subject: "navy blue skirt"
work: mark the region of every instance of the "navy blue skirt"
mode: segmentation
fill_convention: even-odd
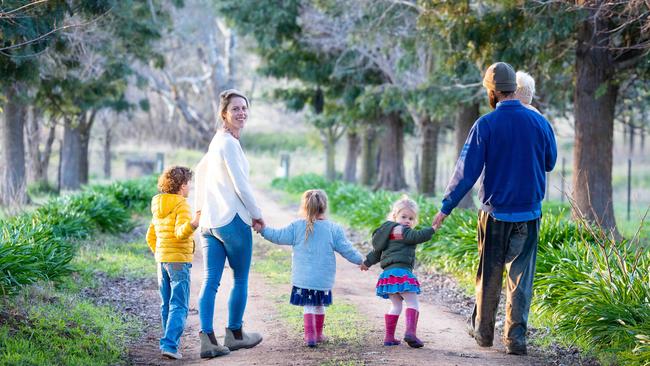
[[[332,301],[332,294],[331,290],[324,291],[320,290],[305,289],[294,286],[293,285],[290,297],[290,302],[292,305],[303,306],[327,306],[331,305]]]

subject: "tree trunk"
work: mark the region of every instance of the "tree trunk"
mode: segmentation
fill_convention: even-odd
[[[380,153],[380,163],[378,175],[378,179],[373,189],[383,189],[395,191],[403,189],[407,187],[404,176],[404,153],[403,149],[404,131],[404,123],[400,116],[396,113],[392,113],[383,117],[385,121],[386,128],[383,134],[382,140],[383,142]]]
[[[328,180],[333,182],[336,178],[335,159],[336,147],[336,141],[335,137],[330,128],[328,128],[322,133],[324,134],[323,139],[326,155],[326,170],[325,175]]]
[[[344,181],[352,183],[356,183],[357,163],[358,158],[360,151],[360,138],[357,130],[350,128],[347,133],[347,151],[345,167],[344,174]]]
[[[612,192],[613,124],[616,100],[619,86],[615,79],[614,65],[607,49],[598,45],[607,44],[608,33],[594,31],[591,21],[584,21],[578,31],[576,54],[576,82],[574,107],[575,123],[574,170],[573,181],[573,193],[576,205],[573,212],[574,216],[580,216],[591,222],[599,224],[602,228],[617,233],[613,207]]]
[[[78,127],[80,130],[80,163],[79,167],[80,171],[80,184],[88,184],[89,180],[89,162],[90,156],[89,152],[90,134],[96,116],[97,110],[95,109],[90,112],[84,112],[80,117]]]
[[[40,162],[41,166],[41,170],[43,173],[42,180],[45,185],[49,185],[48,173],[53,144],[55,139],[56,125],[55,121],[53,119],[50,126],[48,129],[48,136],[46,140],[43,152],[41,155],[41,160]]]
[[[475,122],[480,117],[479,106],[478,102],[461,105],[457,116],[456,123],[455,141],[457,157],[459,157],[471,128]],[[465,209],[476,209],[472,198],[473,194],[473,190],[470,190],[459,203],[457,207]]]
[[[361,142],[361,170],[360,183],[364,185],[371,185],[375,179],[376,175],[376,167],[377,145],[376,141],[377,137],[377,132],[375,127],[369,125],[364,128]]]
[[[634,155],[634,126],[630,120],[630,155],[631,157],[633,153]]]
[[[105,179],[111,179],[111,157],[112,129],[107,123],[106,126],[105,130],[103,154],[104,158],[103,169]]]
[[[419,193],[430,197],[435,195],[436,187],[437,156],[438,146],[438,136],[440,129],[440,122],[431,119],[428,115],[423,115],[418,121],[421,134],[421,144],[420,148],[421,162],[418,187]]]
[[[27,200],[26,191],[25,166],[24,127],[26,115],[26,107],[21,100],[21,95],[22,84],[15,83],[5,88],[4,125],[0,130],[1,140],[3,151],[2,157],[3,161],[2,184],[0,188],[0,203],[7,206],[12,206],[24,204]]]
[[[645,152],[645,136],[646,134],[645,129],[645,125],[643,124],[641,124],[640,131],[640,149],[642,154],[646,153]]]
[[[28,117],[26,118],[25,131],[25,146],[28,158],[27,163],[27,183],[33,183],[42,181],[43,175],[41,160],[40,143],[40,121],[41,114],[38,109],[33,107],[28,109]]]
[[[63,141],[61,147],[60,183],[59,185],[61,190],[75,190],[80,188],[81,177],[80,176],[81,171],[80,167],[81,163],[81,133],[79,127],[74,123],[70,117],[65,117]]]

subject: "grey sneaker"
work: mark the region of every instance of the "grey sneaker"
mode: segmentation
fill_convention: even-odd
[[[162,351],[162,356],[167,358],[172,359],[178,360],[182,359],[182,355],[180,352]]]
[[[262,336],[258,333],[248,333],[244,332],[243,327],[237,330],[233,330],[226,328],[224,343],[226,347],[233,351],[243,348],[250,348],[254,347],[259,344],[263,340]]]
[[[226,355],[230,353],[229,348],[219,345],[218,341],[217,341],[213,332],[207,333],[199,332],[199,336],[201,344],[200,357],[203,358],[211,358]]]

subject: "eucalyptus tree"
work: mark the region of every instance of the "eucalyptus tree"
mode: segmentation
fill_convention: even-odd
[[[2,150],[2,174],[0,188],[0,204],[23,204],[26,199],[25,153],[24,140],[24,125],[30,98],[29,92],[32,86],[39,83],[39,70],[40,60],[38,56],[52,44],[53,38],[49,36],[57,31],[69,8],[65,1],[50,1],[38,4],[25,0],[7,0],[0,7],[0,73],[2,77],[0,81],[0,92],[2,96],[4,120],[0,131]]]

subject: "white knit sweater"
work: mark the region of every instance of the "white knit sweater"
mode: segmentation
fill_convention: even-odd
[[[260,219],[262,215],[254,197],[249,182],[249,164],[237,139],[220,129],[212,139],[208,151],[199,162],[195,169],[195,210],[201,211],[200,226],[204,228],[216,228],[225,226],[232,221],[236,214],[248,225],[252,225],[252,219]]]

